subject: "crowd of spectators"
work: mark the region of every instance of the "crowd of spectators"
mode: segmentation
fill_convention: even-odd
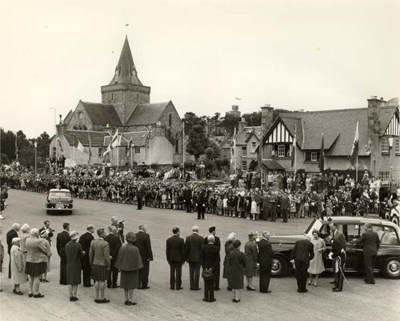
[[[278,217],[287,222],[289,218],[297,218],[339,215],[365,215],[369,213],[377,213],[390,205],[393,200],[397,198],[396,191],[397,186],[379,178],[371,177],[366,171],[357,183],[350,175],[297,173],[297,175],[273,172],[268,173],[265,178],[265,184],[261,184],[260,173],[232,174],[226,184],[214,185],[212,180],[190,180],[189,175],[184,175],[177,169],[172,169],[175,179],[164,179],[164,172],[150,171],[144,167],[138,170],[118,170],[108,167],[90,167],[60,168],[56,171],[52,170],[37,174],[25,168],[14,166],[1,169],[1,181],[3,186],[42,193],[46,193],[52,188],[60,187],[69,189],[75,198],[130,204],[136,204],[139,197],[147,207],[166,209],[185,210],[189,212],[200,210],[212,214],[256,220],[266,220],[275,221]],[[3,194],[8,189],[3,188]]]

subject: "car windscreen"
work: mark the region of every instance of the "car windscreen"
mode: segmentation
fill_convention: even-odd
[[[50,198],[70,198],[71,196],[70,192],[62,191],[51,191],[49,195]]]

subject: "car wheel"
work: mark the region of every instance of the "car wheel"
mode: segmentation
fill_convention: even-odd
[[[399,279],[400,277],[400,258],[389,258],[384,261],[384,264],[382,270],[383,274],[386,278],[395,279]]]
[[[394,215],[391,220],[392,222],[393,223],[399,226],[399,217]]]
[[[285,258],[281,256],[278,256],[273,259],[271,274],[274,277],[283,277],[287,271],[287,266],[288,266],[287,262]]]

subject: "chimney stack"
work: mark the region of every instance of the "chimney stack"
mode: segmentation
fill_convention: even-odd
[[[238,132],[243,131],[243,130],[246,125],[246,123],[245,118],[241,118],[241,119],[238,123]]]
[[[368,103],[368,125],[369,135],[375,134],[379,134],[380,128],[380,108],[386,105],[386,101],[384,101],[382,96],[380,99],[376,96],[371,96],[371,98],[367,99]]]
[[[273,114],[274,108],[269,105],[271,104],[265,104],[265,105],[261,107],[261,121],[262,131],[264,135],[265,135],[267,131],[271,128],[273,121]]]

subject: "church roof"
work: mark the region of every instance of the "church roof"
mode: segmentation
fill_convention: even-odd
[[[91,145],[93,147],[103,147],[104,145],[104,137],[108,136],[110,134],[106,132],[87,131],[79,130],[67,130],[65,134],[64,135],[70,145],[76,147],[78,144],[78,140],[84,146],[89,146],[89,137],[90,135]]]
[[[127,84],[142,85],[142,84],[137,75],[137,71],[135,67],[131,51],[127,37],[126,37],[117,66],[116,67],[114,76],[109,85],[120,84]]]
[[[98,103],[93,103],[85,102],[81,101],[81,103],[88,115],[90,119],[93,124],[99,124],[104,125],[108,124],[112,126],[122,126],[121,121],[113,105],[104,104]]]
[[[148,104],[141,104],[137,105],[134,111],[127,122],[125,126],[130,126],[145,125],[154,124],[159,121],[165,109],[169,105],[170,101],[168,102]]]

